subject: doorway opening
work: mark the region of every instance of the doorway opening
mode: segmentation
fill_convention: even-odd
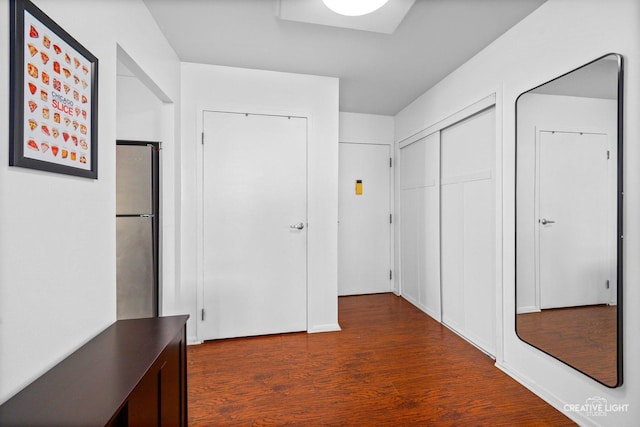
[[[159,142],[128,141],[118,140],[116,144],[116,223],[117,319],[123,319],[158,316],[159,312],[159,150]]]

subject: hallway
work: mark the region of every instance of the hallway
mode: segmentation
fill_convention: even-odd
[[[318,334],[301,333],[214,341],[188,348],[189,425],[438,425],[507,425],[511,426],[534,425],[557,426],[574,425],[571,421],[495,367],[491,359],[403,299],[389,293],[339,298],[339,316],[342,332]]]

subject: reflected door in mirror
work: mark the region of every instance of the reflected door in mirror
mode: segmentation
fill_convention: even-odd
[[[615,228],[611,228],[607,202],[610,185],[607,171],[610,160],[607,155],[609,150],[607,135],[571,132],[552,132],[544,131],[539,133],[537,152],[537,181],[538,237],[540,308],[545,309],[610,303],[609,290],[610,274],[615,274],[615,257],[610,257],[608,251],[615,239]]]

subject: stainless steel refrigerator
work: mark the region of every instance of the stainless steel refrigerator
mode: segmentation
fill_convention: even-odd
[[[116,240],[117,262],[117,319],[149,317],[158,316],[158,178],[158,160],[159,152],[157,143],[126,141],[117,141],[116,186]]]

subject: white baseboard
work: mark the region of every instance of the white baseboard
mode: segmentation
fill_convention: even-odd
[[[496,361],[495,366],[504,372],[519,383],[531,391],[550,405],[579,425],[584,426],[601,427],[601,425],[596,422],[591,418],[585,416],[578,412],[568,412],[563,409],[567,403],[562,400],[545,388],[541,386],[534,381],[527,377],[510,368],[508,364]]]
[[[203,341],[199,340],[196,336],[191,336],[187,337],[187,345],[197,345],[202,344]]]
[[[403,294],[402,293],[401,297],[416,307],[422,311],[426,313],[426,312],[425,308],[420,305],[418,301],[415,300],[411,297],[407,295]]]
[[[497,359],[496,355],[491,352],[496,353],[496,349],[489,350],[488,348],[489,346],[481,340],[468,333],[466,335],[462,333],[457,329],[450,324],[447,324],[443,319],[442,325],[461,338],[473,346],[478,350],[492,359],[496,360]]]
[[[440,323],[441,323],[441,321],[439,317],[439,313],[437,313],[433,310],[429,309],[425,307],[423,311],[433,319]]]
[[[519,307],[517,310],[517,314],[523,314],[537,312],[539,312],[542,311],[538,308],[534,306],[527,306],[523,307]]]
[[[341,328],[338,323],[333,323],[335,324],[330,324],[316,325],[308,329],[307,333],[313,333],[332,332],[341,331]]]

